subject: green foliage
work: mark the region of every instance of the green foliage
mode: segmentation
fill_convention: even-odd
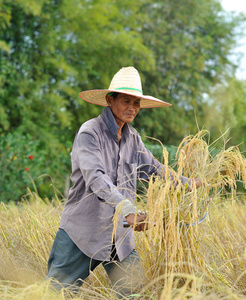
[[[11,200],[15,201],[19,200],[27,191],[27,186],[34,190],[34,180],[37,189],[40,195],[47,196],[53,195],[53,188],[52,184],[54,183],[55,187],[63,191],[65,186],[66,177],[69,169],[70,161],[69,153],[70,149],[61,148],[59,153],[50,161],[48,153],[40,147],[40,140],[35,140],[29,135],[24,136],[17,131],[15,132],[6,134],[2,133],[0,141],[0,167],[1,171],[0,182],[0,201],[7,202]],[[52,182],[49,175],[52,175],[54,180]]]
[[[150,150],[154,157],[160,161],[163,162],[163,147],[167,150],[168,154],[169,162],[169,164],[171,164],[175,161],[175,157],[177,149],[175,147],[169,146],[167,145],[163,146],[160,144],[145,144],[145,147],[149,150]]]
[[[153,52],[157,67],[149,72],[141,69],[144,80],[144,91],[148,94],[157,96],[169,102],[174,106],[160,110],[143,110],[136,122],[136,127],[143,129],[143,134],[156,137],[166,144],[172,143],[177,145],[181,138],[190,133],[196,133],[197,129],[195,121],[194,110],[198,119],[202,118],[203,94],[208,93],[212,86],[221,81],[229,74],[233,77],[235,66],[229,61],[228,56],[236,43],[236,36],[235,29],[245,24],[245,16],[241,15],[237,16],[225,13],[218,1],[188,0],[183,1],[177,0],[167,0],[163,1],[144,1],[141,11],[145,18],[141,27],[144,43]]]
[[[132,65],[138,59],[137,67],[142,66],[146,63],[150,66],[154,64],[150,51],[143,44],[141,36],[137,31],[126,30],[126,27],[135,22],[134,13],[138,6],[134,4],[128,9],[125,2],[115,6],[111,1],[95,1],[91,3],[84,1],[43,1],[34,6],[35,1],[24,1],[19,2],[13,1],[3,1],[10,15],[8,22],[2,20],[1,24],[4,30],[0,32],[0,38],[5,44],[10,46],[10,54],[2,50],[0,54],[0,66],[4,71],[0,78],[1,98],[0,114],[1,112],[0,126],[6,131],[12,131],[20,127],[22,132],[36,136],[40,129],[44,131],[38,136],[48,148],[50,144],[50,138],[46,139],[46,134],[52,136],[51,140],[64,141],[61,133],[66,132],[66,140],[71,140],[81,123],[92,117],[96,116],[101,112],[101,108],[86,103],[77,96],[80,90],[93,88],[108,87],[111,76],[123,65]],[[131,10],[131,16],[126,12]]]
[[[206,128],[211,131],[212,140],[217,137],[226,132],[223,139],[219,140],[222,147],[225,140],[229,139],[228,146],[235,144],[238,144],[240,148],[244,151],[245,150],[246,136],[246,117],[245,113],[246,109],[246,82],[244,81],[233,79],[229,79],[226,84],[222,85],[217,85],[211,92],[208,97],[208,99],[204,113],[205,117],[204,121]]]
[[[144,93],[152,95],[173,103],[172,108],[141,110],[134,124],[141,134],[157,138],[166,144],[177,145],[185,135],[196,132],[194,109],[198,118],[204,118],[202,95],[229,73],[233,76],[235,67],[227,58],[234,46],[237,33],[236,29],[244,22],[245,16],[230,15],[223,12],[220,4],[215,0],[172,0],[158,1],[143,0],[137,1],[87,0],[19,0],[0,0],[0,128],[5,135],[12,134],[17,130],[19,134],[39,143],[38,150],[50,164],[52,178],[64,173],[68,163],[55,165],[54,160],[63,150],[64,145],[71,145],[76,132],[83,122],[98,115],[103,108],[87,103],[79,98],[78,94],[81,90],[107,88],[113,75],[123,66],[133,65],[139,70],[142,80]],[[43,163],[40,167],[40,174],[47,173]]]
[[[165,142],[179,141],[186,132],[194,131],[194,121],[193,108],[199,111],[202,97],[202,93],[206,92],[227,73],[229,69],[233,71],[233,65],[228,59],[228,55],[235,44],[235,30],[243,21],[243,16],[228,17],[223,11],[220,4],[216,0],[202,1],[198,0],[180,1],[156,1],[142,0],[137,2],[127,1],[96,0],[89,2],[84,0],[62,1],[8,0],[2,2],[3,11],[0,23],[2,30],[0,34],[1,47],[0,64],[4,71],[0,78],[1,96],[1,115],[0,126],[9,132],[21,126],[23,133],[30,132],[30,122],[34,132],[41,128],[55,136],[62,130],[66,130],[67,138],[71,140],[82,122],[99,114],[102,109],[86,103],[78,97],[79,91],[86,89],[107,88],[114,73],[122,66],[133,65],[138,68],[142,76],[145,93],[154,95],[172,103],[176,107],[162,110],[145,110],[136,121],[137,129],[145,128],[146,134],[154,136]],[[153,120],[165,120],[168,125],[163,129],[163,122],[158,125]]]

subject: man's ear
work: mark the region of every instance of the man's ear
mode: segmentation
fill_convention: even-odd
[[[113,96],[111,96],[107,94],[106,97],[106,101],[109,107],[111,107],[112,106]]]

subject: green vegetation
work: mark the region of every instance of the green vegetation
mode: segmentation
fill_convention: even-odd
[[[28,187],[34,190],[34,184],[39,193],[39,194],[45,197],[51,197],[54,193],[53,177],[56,179],[56,189],[58,189],[65,195],[67,192],[69,182],[70,160],[70,155],[71,147],[61,146],[58,152],[52,157],[46,148],[41,146],[41,143],[39,139],[34,140],[29,133],[24,135],[17,130],[6,134],[2,133],[0,136],[0,167],[1,171],[0,180],[0,201],[7,203],[12,200],[19,200],[21,196],[27,193],[27,189]]]
[[[26,161],[20,161],[20,157],[33,155],[34,159],[28,173],[35,181],[41,197],[51,196],[50,179],[37,177],[48,173],[53,179],[57,187],[63,192],[70,171],[68,149],[72,147],[74,135],[83,122],[99,114],[103,108],[87,103],[78,97],[78,93],[84,89],[107,88],[113,75],[123,66],[134,65],[141,74],[145,94],[149,94],[172,103],[173,107],[161,109],[151,109],[141,110],[134,123],[146,143],[157,144],[144,137],[149,136],[157,138],[164,144],[177,146],[184,136],[196,133],[201,127],[211,131],[211,140],[215,140],[230,126],[229,136],[233,137],[229,144],[235,145],[245,141],[245,83],[234,79],[237,64],[231,62],[228,58],[236,45],[236,39],[245,23],[245,16],[224,12],[218,0],[175,0],[155,1],[143,0],[139,1],[83,0],[40,0],[0,0],[0,159],[4,172],[1,176],[1,201],[20,200],[30,182],[23,170],[26,166]],[[16,136],[16,142],[8,146],[9,140]],[[14,147],[12,153],[6,153],[6,147]],[[14,157],[18,158],[13,165],[8,162]],[[25,140],[29,148],[22,147]]]

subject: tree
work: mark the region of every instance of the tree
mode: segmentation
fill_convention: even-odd
[[[136,122],[136,127],[145,128],[144,132],[148,135],[153,135],[166,143],[178,143],[183,136],[196,131],[195,114],[199,118],[201,117],[203,102],[203,94],[208,93],[211,88],[218,83],[224,81],[228,74],[233,75],[236,67],[229,59],[229,55],[236,43],[236,34],[235,29],[245,24],[245,16],[229,14],[224,12],[219,2],[212,0],[166,0],[164,1],[144,1],[140,12],[146,17],[142,22],[141,31],[144,43],[153,52],[156,64],[156,68],[150,72],[141,69],[144,80],[145,91],[173,104],[171,108],[159,110],[147,110],[142,113]]]
[[[234,66],[228,59],[228,53],[232,50],[235,43],[236,29],[244,20],[244,16],[226,16],[217,0],[142,0],[138,1],[86,0],[0,0],[1,11],[0,16],[0,131],[5,135],[18,131],[18,137],[29,135],[33,140],[38,140],[38,148],[45,153],[45,159],[54,171],[59,173],[59,167],[63,162],[54,162],[54,158],[62,151],[67,155],[67,148],[71,147],[73,138],[81,123],[99,114],[103,108],[88,103],[79,98],[78,93],[84,89],[107,88],[112,77],[122,66],[134,65],[140,72],[145,94],[149,94],[172,103],[172,108],[141,110],[134,124],[142,134],[158,138],[165,143],[177,144],[184,135],[195,130],[194,109],[198,117],[203,114],[202,95],[224,78],[229,71],[233,74]]]
[[[245,149],[246,139],[246,117],[245,113],[246,109],[246,81],[233,78],[223,84],[217,85],[211,92],[208,97],[206,109],[204,112],[205,117],[203,126],[210,131],[212,136],[212,141],[218,138],[223,134],[226,133],[220,141],[221,146],[223,146],[224,142],[228,140],[227,146],[234,145],[238,144],[242,151],[246,150]]]
[[[72,140],[81,123],[92,117],[98,115],[102,108],[87,103],[77,96],[82,89],[99,88],[107,88],[111,77],[123,64],[131,65],[138,60],[137,66],[141,67],[145,62],[149,65],[153,64],[151,53],[143,44],[141,34],[136,31],[128,30],[127,25],[135,23],[134,12],[138,6],[130,1],[120,2],[118,6],[110,1],[95,0],[97,1],[74,0],[70,1],[56,0],[48,1],[25,0],[19,1],[7,0],[1,2],[2,12],[0,22],[0,66],[2,71],[0,76],[0,130],[3,134],[2,139],[9,133],[17,131],[19,139],[23,140],[20,135],[31,136],[33,140],[39,140],[39,151],[36,156],[45,155],[44,161],[53,169],[52,177],[60,178],[62,173],[65,181],[67,174],[64,173],[64,159],[57,159],[64,151],[64,156],[68,154],[66,149],[72,147]],[[45,167],[40,171],[40,175],[44,173]],[[25,156],[24,152],[17,157]],[[60,182],[61,187],[65,182]],[[138,58],[140,52],[142,56]]]
[[[219,3],[215,0],[170,0],[160,1],[142,0],[138,2],[126,1],[97,0],[91,1],[80,0],[64,1],[58,0],[48,1],[25,0],[21,1],[2,1],[3,16],[0,21],[2,30],[0,37],[1,56],[0,60],[1,66],[5,71],[1,76],[1,116],[0,125],[5,130],[13,130],[19,127],[35,135],[40,129],[45,141],[63,141],[64,132],[71,139],[80,124],[87,119],[97,115],[102,110],[79,99],[78,94],[82,89],[107,88],[112,75],[122,66],[133,65],[139,69],[143,80],[144,92],[159,97],[172,103],[175,108],[160,111],[156,109],[142,111],[135,124],[141,130],[145,127],[145,133],[159,138],[164,142],[177,141],[186,133],[194,130],[194,109],[199,116],[201,110],[202,94],[206,92],[229,72],[233,73],[234,66],[228,59],[228,55],[235,44],[235,30],[244,20],[244,16],[229,16],[224,13]]]
[[[82,122],[93,116],[97,115],[100,109],[84,102],[78,96],[79,90],[99,87],[107,88],[111,77],[123,64],[131,64],[138,59],[137,65],[141,67],[144,63],[153,64],[153,60],[150,51],[142,43],[141,35],[135,31],[127,30],[127,26],[134,23],[134,12],[137,6],[127,1],[116,6],[110,1],[75,1],[44,1],[35,6],[36,1],[4,1],[3,5],[8,8],[8,16],[2,22],[5,26],[0,38],[11,49],[9,53],[2,49],[0,63],[7,70],[1,81],[1,116],[0,125],[5,130],[10,131],[20,127],[24,133],[28,132],[35,136],[39,133],[39,138],[49,142],[64,141],[60,135],[57,139],[57,134],[70,131],[72,136]],[[127,11],[131,11],[132,16],[127,15]],[[141,58],[137,57],[141,52]],[[28,10],[28,5],[32,4]]]

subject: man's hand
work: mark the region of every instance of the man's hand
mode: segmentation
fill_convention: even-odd
[[[196,178],[192,179],[194,180],[196,187],[197,188],[198,188],[202,185],[204,184],[200,178]]]
[[[126,220],[130,226],[133,226],[133,229],[136,231],[143,231],[148,229],[148,224],[145,222],[144,222],[147,216],[146,214],[141,215],[137,215],[136,220],[134,214],[128,214],[130,215],[126,216]]]
[[[191,179],[191,185],[189,189],[189,191],[192,191],[192,186],[194,182],[197,189],[198,188],[201,186],[208,186],[210,185],[206,183],[199,178],[193,178],[195,179]]]

